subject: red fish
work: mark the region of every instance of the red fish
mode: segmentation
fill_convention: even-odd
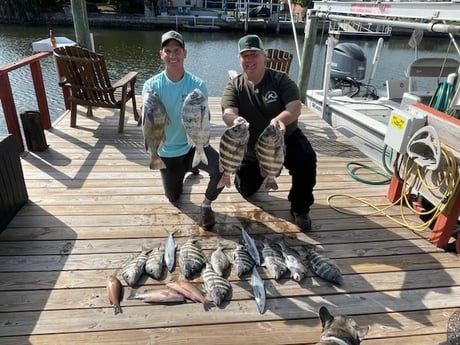
[[[181,294],[172,289],[166,288],[167,289],[155,290],[146,290],[143,292],[139,292],[135,289],[132,290],[128,298],[129,300],[133,299],[137,299],[147,303],[180,303],[185,301],[185,297]]]
[[[200,290],[194,285],[187,281],[178,281],[176,282],[171,282],[166,284],[167,287],[176,291],[192,301],[202,303],[205,310],[209,310],[214,304],[213,302],[205,298]]]
[[[116,315],[123,312],[121,308],[120,303],[123,297],[123,287],[120,281],[113,275],[112,275],[108,277],[107,282],[107,289],[108,297],[110,302],[114,307],[114,314]]]

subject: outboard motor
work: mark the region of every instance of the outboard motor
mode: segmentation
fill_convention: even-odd
[[[355,94],[359,93],[359,84],[358,80],[362,80],[365,78],[366,70],[366,58],[361,48],[356,43],[340,43],[334,48],[332,56],[330,77],[333,88],[348,89],[352,88],[356,90]]]

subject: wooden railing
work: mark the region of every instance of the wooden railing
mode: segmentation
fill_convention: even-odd
[[[24,152],[24,145],[13,95],[8,73],[25,66],[30,66],[35,92],[43,129],[47,129],[51,128],[51,124],[47,99],[43,79],[40,63],[40,59],[50,56],[53,52],[41,52],[31,56],[2,67],[0,67],[0,98],[4,113],[8,132],[15,136],[19,152]]]

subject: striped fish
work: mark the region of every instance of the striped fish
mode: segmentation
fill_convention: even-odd
[[[216,249],[211,255],[211,265],[214,270],[218,275],[223,276],[227,270],[230,266],[230,262],[227,255],[224,253],[222,244],[219,243],[218,247]]]
[[[262,250],[262,254],[264,262],[263,261],[263,266],[265,266],[269,272],[271,277],[276,280],[280,278],[289,271],[286,265],[283,257],[278,251],[271,247],[267,240],[264,241],[264,246]]]
[[[266,298],[266,296],[264,282],[261,278],[257,270],[257,266],[254,266],[252,270],[251,279],[251,285],[253,289],[253,292],[256,303],[260,314],[263,314],[265,310]]]
[[[245,245],[250,255],[254,262],[259,267],[261,263],[260,256],[255,240],[248,234],[246,230],[242,227],[241,229],[243,242]]]
[[[176,231],[169,232],[168,230],[168,237],[166,241],[165,248],[164,257],[164,261],[169,272],[171,273],[174,268],[175,262],[175,258],[176,244],[173,236],[175,232]]]
[[[206,256],[202,250],[195,243],[197,239],[189,239],[186,243],[182,245],[180,250],[179,257],[179,265],[181,272],[186,279],[191,279],[195,275],[200,273],[202,269],[203,265],[207,260]]]
[[[143,251],[139,254],[127,262],[122,268],[121,275],[125,281],[129,286],[134,286],[144,271],[144,267],[147,260],[147,254],[151,251],[149,250]]]
[[[244,275],[250,272],[255,264],[245,246],[239,244],[234,250],[232,256],[232,262],[234,271],[240,278]]]
[[[226,299],[230,296],[231,290],[231,285],[229,281],[223,277],[219,276],[212,268],[212,266],[207,262],[204,271],[203,269],[202,275],[204,286],[207,292],[214,303],[218,306]]]
[[[284,136],[279,127],[270,124],[260,135],[255,146],[255,151],[259,164],[261,176],[266,177],[266,181],[265,186],[266,190],[277,190],[278,188],[275,178],[280,175],[284,162],[285,152]]]
[[[339,268],[334,261],[327,257],[318,253],[312,246],[303,246],[305,253],[306,259],[311,270],[320,277],[334,284],[339,285],[343,284],[343,278],[341,272]]]
[[[285,260],[285,263],[289,270],[291,278],[298,282],[302,281],[306,276],[308,271],[307,267],[303,264],[301,259],[298,253],[293,249],[286,246],[286,245],[283,239],[277,243],[281,247],[282,254]]]
[[[195,152],[192,164],[192,167],[195,167],[201,162],[208,166],[208,160],[204,150],[209,144],[210,134],[210,112],[207,99],[201,91],[200,89],[195,89],[190,93],[188,94],[184,101],[181,114],[182,122],[186,131],[189,144],[193,147],[195,147]]]
[[[148,253],[147,261],[146,261],[144,269],[147,274],[151,277],[155,279],[160,279],[163,271],[164,261],[164,249],[161,248],[161,246],[156,247],[158,248],[153,248],[149,254]]]
[[[244,157],[249,139],[249,124],[245,121],[232,126],[226,130],[221,138],[219,148],[219,169],[223,174],[218,184],[217,188],[227,187],[227,188],[231,187],[230,176],[238,170]]]
[[[150,169],[161,169],[165,168],[164,163],[158,155],[157,150],[163,145],[165,138],[165,127],[169,122],[169,118],[163,103],[157,94],[151,90],[147,90],[143,95],[142,118],[142,130],[145,144],[145,148],[151,152],[151,156]]]

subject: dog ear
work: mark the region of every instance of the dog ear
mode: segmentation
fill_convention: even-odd
[[[334,317],[329,313],[328,309],[324,306],[322,306],[319,310],[319,317],[321,321],[323,329],[325,328],[326,324],[330,323],[333,321]]]
[[[369,324],[368,326],[364,327],[360,327],[357,329],[357,333],[360,341],[364,340],[363,339],[367,334],[370,328]]]

